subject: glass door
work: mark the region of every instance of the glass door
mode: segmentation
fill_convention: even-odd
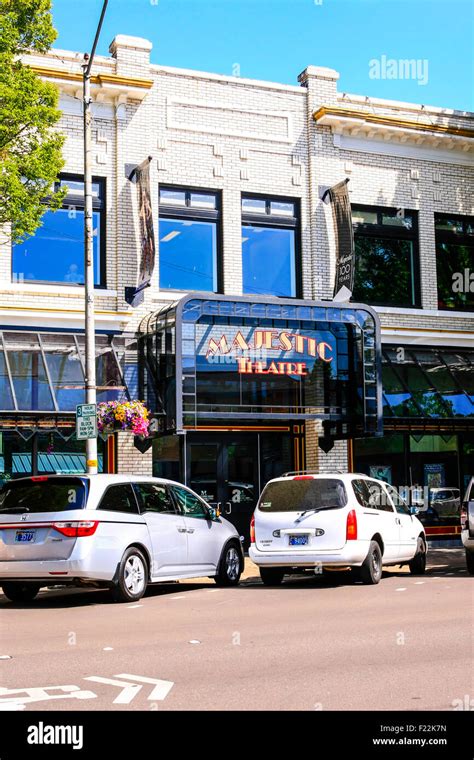
[[[222,515],[231,522],[245,539],[245,547],[248,548],[250,522],[259,494],[258,435],[214,434],[210,442],[208,437],[188,434],[187,451],[187,484],[211,505],[220,507]]]

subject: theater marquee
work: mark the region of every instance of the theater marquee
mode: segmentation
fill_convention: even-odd
[[[213,328],[210,335],[206,330],[206,360],[211,364],[218,364],[222,356],[228,358],[239,374],[265,374],[297,376],[308,375],[317,360],[330,364],[335,359],[335,347],[330,333],[304,333],[285,330],[274,330],[243,327],[237,330],[233,329],[224,331],[219,328]],[[201,351],[202,343],[197,352]]]

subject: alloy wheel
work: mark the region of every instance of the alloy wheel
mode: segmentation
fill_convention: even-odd
[[[134,595],[138,594],[143,590],[145,583],[145,569],[142,560],[137,555],[132,555],[127,559],[124,570],[124,578],[125,584],[129,592]]]

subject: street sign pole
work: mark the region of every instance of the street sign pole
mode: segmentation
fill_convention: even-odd
[[[91,83],[91,69],[108,1],[104,0],[103,6],[92,49],[90,56],[85,53],[83,67],[83,116],[84,138],[84,256],[85,314],[85,378],[86,400],[87,404],[96,405],[95,334],[95,320],[93,238],[92,174],[91,161],[91,148],[92,144],[91,125],[92,120],[90,87]],[[97,435],[93,438],[86,438],[86,470],[88,474],[96,474],[98,470],[97,453]]]

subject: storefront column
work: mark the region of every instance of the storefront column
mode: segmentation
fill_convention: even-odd
[[[141,453],[134,445],[134,436],[130,433],[122,432],[118,432],[116,443],[116,472],[120,474],[152,475],[152,446],[145,453]]]
[[[349,454],[349,444],[347,440],[343,440],[335,441],[332,449],[327,454],[318,446],[318,439],[322,432],[321,422],[308,422],[306,425],[306,468],[314,471],[318,473],[329,473],[338,471],[349,472],[350,467]]]

